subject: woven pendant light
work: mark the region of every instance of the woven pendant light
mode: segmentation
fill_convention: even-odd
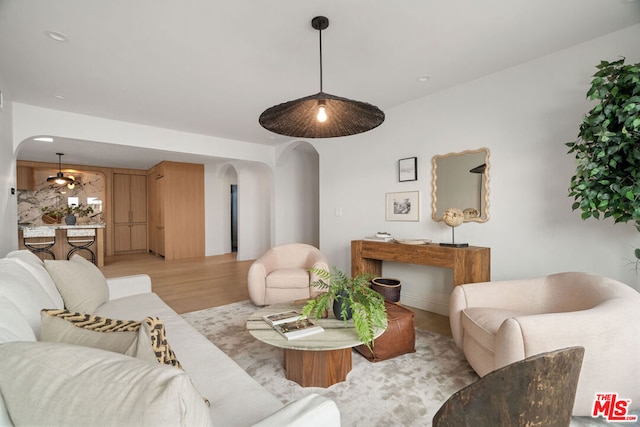
[[[59,170],[56,176],[51,176],[47,178],[47,182],[53,182],[59,185],[65,185],[70,184],[74,182],[74,179],[67,177],[65,177],[61,169],[61,157],[65,154],[61,153],[56,153],[57,156],[58,154],[59,160]]]
[[[317,16],[311,21],[312,27],[319,31],[320,61],[320,92],[312,95],[283,103],[267,109],[259,116],[259,123],[266,129],[281,135],[304,138],[328,138],[352,135],[365,132],[375,128],[384,122],[385,116],[383,112],[375,106],[364,102],[356,101],[323,92],[322,73],[322,31],[328,27],[329,21],[327,17]]]

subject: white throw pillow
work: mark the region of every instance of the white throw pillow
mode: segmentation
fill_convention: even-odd
[[[97,426],[101,425],[128,426],[211,426],[212,422],[208,407],[184,371],[159,364],[153,365],[137,359],[107,351],[67,344],[42,342],[28,343],[0,343],[0,358],[3,362],[3,367],[0,371],[0,385],[10,417],[15,425],[72,425]]]
[[[36,341],[36,338],[32,329],[24,316],[16,306],[6,297],[0,297],[0,343],[19,341]]]
[[[28,250],[11,251],[6,257],[14,259],[34,276],[56,305],[49,308],[64,308],[64,303],[60,294],[53,280],[47,271],[42,260]]]
[[[97,308],[109,299],[109,295],[108,286],[105,278],[101,271],[93,264],[84,258],[78,255],[73,255],[69,261],[63,260],[57,261],[45,260],[45,267],[53,279],[64,301],[65,308],[70,311],[85,313],[94,313]]]
[[[40,327],[40,310],[44,308],[55,308],[56,304],[50,297],[33,275],[14,259],[10,258],[2,258],[0,261],[0,296],[4,296],[14,304],[17,309],[21,312],[35,334],[38,338]]]

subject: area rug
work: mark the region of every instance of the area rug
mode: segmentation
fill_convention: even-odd
[[[465,360],[463,353],[457,347],[451,338],[427,331],[416,330],[416,352],[373,364],[354,352],[352,370],[348,375],[346,381],[327,388],[303,387],[286,379],[282,362],[282,350],[258,341],[248,333],[245,326],[246,320],[257,309],[250,301],[245,301],[185,314],[184,318],[238,364],[250,375],[284,403],[289,403],[311,393],[317,393],[335,401],[340,411],[342,426],[431,426],[433,417],[442,404],[455,392],[476,381],[478,377]],[[597,419],[573,418],[571,425],[576,427],[602,425]]]

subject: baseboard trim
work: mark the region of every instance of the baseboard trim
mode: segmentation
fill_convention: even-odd
[[[449,305],[444,303],[428,299],[423,296],[420,296],[410,293],[401,292],[401,303],[408,306],[435,313],[446,316],[449,316]]]

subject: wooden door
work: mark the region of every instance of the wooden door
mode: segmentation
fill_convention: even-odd
[[[147,193],[146,189],[147,185],[146,175],[125,174],[115,173],[113,177],[114,222],[114,253],[138,251],[147,251]]]
[[[126,224],[130,223],[131,201],[131,182],[130,175],[124,174],[113,174],[113,196],[114,204],[113,208],[114,216],[114,224]]]
[[[146,177],[143,175],[130,175],[130,197],[131,223],[147,223]]]
[[[157,222],[156,218],[157,214],[156,187],[156,181],[155,168],[153,168],[147,172],[147,203],[148,237],[148,245],[149,251],[156,253],[158,252],[157,245],[157,234],[156,230]]]

